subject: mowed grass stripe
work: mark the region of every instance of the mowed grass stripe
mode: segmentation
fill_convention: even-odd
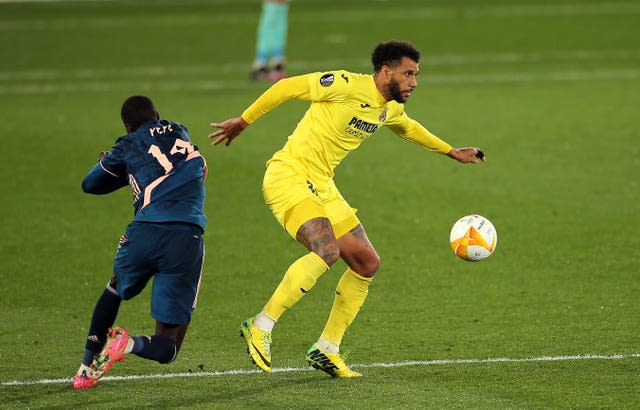
[[[149,78],[173,75],[206,74],[227,74],[237,72],[245,72],[249,70],[251,64],[243,63],[174,65],[168,66],[158,65],[135,67],[109,68],[90,68],[65,70],[47,69],[34,69],[0,72],[0,81],[35,80],[82,79],[94,79],[102,77],[125,77],[138,76]],[[424,57],[423,63],[426,67],[449,66],[464,66],[470,64],[506,64],[533,63],[584,62],[596,62],[604,60],[608,62],[624,62],[631,60],[640,59],[640,49],[626,49],[622,50],[572,50],[544,53],[481,53],[459,54],[428,55]],[[290,69],[297,71],[304,71],[322,67],[326,69],[352,67],[368,67],[371,62],[367,59],[345,59],[337,60],[294,61],[289,64]]]
[[[238,90],[247,90],[255,88],[255,84],[248,81],[202,81],[186,79],[181,81],[135,82],[106,81],[47,83],[37,83],[0,86],[0,95],[7,94],[42,94],[88,92],[109,92],[117,90],[127,90],[134,89],[142,91],[154,91],[192,90],[203,91]],[[539,73],[508,72],[504,73],[478,74],[429,75],[422,78],[421,83],[428,85],[485,84],[556,82],[583,81],[588,80],[631,80],[640,78],[640,69],[621,69],[619,70],[562,71]]]
[[[384,11],[386,21],[426,20],[459,18],[468,19],[489,18],[590,16],[627,15],[640,14],[640,4],[636,2],[608,2],[610,3],[537,4],[493,5],[458,7],[425,6],[413,9],[409,15],[402,9],[389,9]],[[0,22],[0,31],[42,30],[84,28],[109,29],[131,27],[171,27],[188,25],[189,27],[208,26],[213,24],[238,25],[247,25],[247,16],[243,13],[234,13],[231,8],[228,13],[208,13],[204,14],[182,13],[177,16],[158,16],[150,20],[142,20],[134,16],[113,18],[105,17],[38,19],[24,19]],[[315,22],[319,19],[336,22],[346,22],[353,23],[377,20],[380,16],[380,11],[376,9],[372,10],[365,8],[345,10],[341,8],[328,8],[324,11],[314,8],[310,11],[298,10],[294,18],[299,22]]]
[[[459,365],[484,364],[507,363],[544,362],[610,360],[636,359],[640,358],[640,352],[631,354],[624,354],[602,355],[592,354],[576,355],[546,356],[527,358],[497,358],[475,359],[451,359],[395,362],[388,363],[354,364],[351,368],[390,368],[420,366]],[[259,374],[261,370],[236,369],[224,371],[204,372],[168,373],[122,376],[106,376],[101,381],[113,381],[155,379],[201,377],[214,377]],[[71,383],[72,377],[55,379],[45,379],[30,381],[2,381],[1,386],[14,386],[60,384]],[[282,373],[303,372],[315,370],[309,367],[301,368],[289,367],[285,368],[273,368],[273,373]]]

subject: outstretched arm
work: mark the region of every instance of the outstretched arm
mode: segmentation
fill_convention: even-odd
[[[287,100],[296,99],[310,99],[310,94],[309,75],[303,75],[283,79],[278,81],[268,89],[253,103],[244,111],[240,117],[232,118],[220,123],[211,123],[211,127],[219,129],[208,136],[212,141],[212,145],[217,145],[224,141],[227,146],[247,127],[258,119],[259,117],[268,112]]]
[[[462,163],[477,163],[481,160],[486,161],[484,154],[479,148],[475,147],[455,148],[450,145],[433,134],[416,121],[408,117],[403,113],[397,120],[387,125],[390,129],[403,138],[413,142],[426,148],[433,151],[442,153]]]

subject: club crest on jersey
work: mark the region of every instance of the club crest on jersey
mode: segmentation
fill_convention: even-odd
[[[320,85],[324,87],[328,87],[332,85],[334,81],[334,75],[331,73],[326,73],[328,74],[324,74],[320,79]]]
[[[383,123],[386,121],[387,117],[387,113],[388,112],[384,111],[380,114],[379,119],[379,120],[382,124]]]

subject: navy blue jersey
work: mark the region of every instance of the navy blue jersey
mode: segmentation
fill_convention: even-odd
[[[206,225],[206,217],[203,211],[205,192],[204,181],[206,174],[206,163],[196,147],[192,145],[187,130],[183,125],[163,120],[146,122],[135,131],[118,139],[114,147],[103,155],[99,162],[92,168],[81,184],[85,192],[95,194],[107,194],[127,185],[131,187],[133,193],[134,221],[143,222],[185,222],[198,225],[204,230]]]

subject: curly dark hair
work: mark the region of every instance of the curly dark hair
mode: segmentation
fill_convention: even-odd
[[[419,63],[420,52],[412,45],[409,42],[394,40],[389,41],[378,44],[373,51],[371,58],[373,68],[376,73],[385,65],[393,67],[400,63],[402,57],[407,57]]]

